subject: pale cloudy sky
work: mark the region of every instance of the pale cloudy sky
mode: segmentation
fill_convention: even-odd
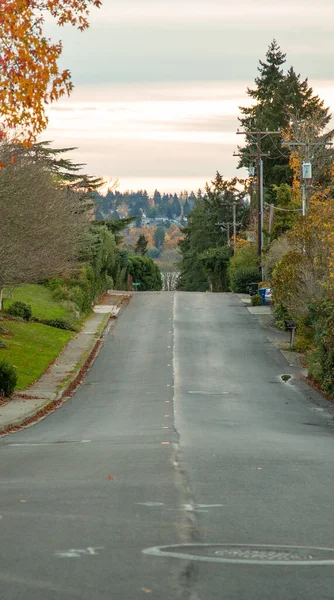
[[[55,39],[62,39],[64,44],[62,65],[71,70],[75,88],[71,98],[62,100],[49,109],[49,127],[44,137],[63,147],[77,146],[78,150],[71,155],[76,161],[86,163],[89,173],[120,180],[120,190],[144,188],[151,192],[156,188],[169,192],[203,188],[206,181],[214,177],[217,170],[227,177],[242,173],[236,170],[237,159],[232,155],[241,139],[235,134],[238,124],[238,106],[247,103],[246,88],[252,84],[257,72],[258,60],[264,58],[269,43],[275,36],[287,57],[287,66],[293,65],[303,77],[308,77],[315,91],[334,109],[334,0],[242,0],[238,2],[229,0],[104,0],[102,9],[92,11],[90,29],[82,34],[70,28],[58,29],[48,23],[48,33]]]

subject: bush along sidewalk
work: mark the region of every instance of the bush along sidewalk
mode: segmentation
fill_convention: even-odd
[[[17,374],[17,370],[11,365],[7,362],[1,359],[0,364],[0,397],[11,397],[14,391],[17,384],[17,380],[18,378]]]

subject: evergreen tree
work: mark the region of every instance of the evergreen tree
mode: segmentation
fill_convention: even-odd
[[[208,287],[208,265],[214,265],[214,270],[222,275],[224,268],[226,255],[223,256],[213,250],[227,245],[227,223],[232,223],[233,217],[233,203],[236,202],[237,224],[237,233],[248,224],[249,216],[249,210],[244,201],[246,193],[244,189],[238,189],[242,181],[235,178],[229,181],[224,180],[218,172],[215,178],[211,183],[206,185],[206,194],[196,199],[195,206],[188,216],[188,224],[183,230],[185,237],[179,244],[182,256],[180,267],[181,273],[177,289],[192,291],[205,291]],[[209,254],[202,254],[209,250]],[[222,279],[220,285],[223,285]]]
[[[161,203],[161,198],[162,200],[161,193],[156,189],[153,196],[153,200],[154,206],[159,207],[160,207]]]
[[[182,211],[180,202],[177,196],[175,195],[173,199],[172,205],[173,211],[174,216],[177,217],[181,216]]]
[[[158,227],[155,231],[154,235],[154,239],[156,247],[156,248],[160,249],[163,246],[165,238],[165,231],[162,227]]]
[[[172,220],[173,220],[174,216],[175,216],[173,204],[169,203],[167,207],[166,213],[167,219]]]
[[[145,256],[147,252],[147,248],[148,242],[144,234],[140,234],[136,243],[135,248],[135,253],[142,256]]]
[[[186,218],[188,216],[191,210],[191,206],[189,201],[187,199],[183,207],[183,214]]]
[[[261,61],[258,69],[260,74],[255,80],[256,88],[247,90],[247,94],[255,101],[251,107],[240,107],[241,113],[239,120],[245,132],[288,130],[291,118],[296,117],[300,120],[321,115],[324,126],[330,121],[329,110],[309,86],[307,79],[302,80],[291,67],[285,75],[283,67],[286,59],[275,39],[270,45],[266,55],[266,62]],[[262,135],[262,152],[270,155],[263,158],[264,166],[264,183],[266,187],[286,183],[290,184],[292,180],[292,172],[289,165],[290,151],[288,147],[283,145],[281,135]],[[238,167],[247,166],[255,159],[249,155],[256,155],[256,136],[246,136],[246,146],[239,149],[242,156]],[[273,201],[276,195],[272,192]]]

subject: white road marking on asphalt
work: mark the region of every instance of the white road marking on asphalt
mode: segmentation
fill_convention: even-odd
[[[223,391],[225,392],[220,392],[202,391],[188,391],[189,394],[209,395],[219,396],[222,395],[227,395],[231,392]]]
[[[105,548],[103,547],[87,547],[89,548],[81,549],[70,549],[66,551],[56,551],[55,554],[57,557],[68,558],[80,558],[83,556],[94,556],[98,555],[98,550],[102,550]]]
[[[223,505],[221,504],[195,504],[196,508],[208,508],[223,507]]]
[[[165,503],[157,502],[140,502],[135,504],[145,506],[151,507],[154,507],[163,506],[164,504]]]
[[[7,445],[13,447],[17,447],[24,446],[24,447],[31,446],[41,446],[50,445],[53,443],[51,442],[47,442],[43,443],[12,443]]]

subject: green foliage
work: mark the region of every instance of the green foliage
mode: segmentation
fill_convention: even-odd
[[[311,354],[311,360],[309,361],[310,375],[315,379],[320,382],[323,390],[329,394],[334,395],[334,298],[325,297],[310,306],[309,317],[313,324],[314,334],[314,341],[316,345],[316,353]]]
[[[251,297],[251,305],[254,306],[261,306],[262,304],[262,302],[261,297],[259,293],[256,294],[252,296]]]
[[[298,285],[300,278],[300,268],[304,261],[304,256],[298,252],[292,251],[288,251],[277,264],[272,274],[272,285],[274,292],[274,302],[279,305],[289,310],[293,307],[298,289]]]
[[[286,330],[286,321],[290,319],[291,319],[291,315],[285,305],[281,303],[276,301],[274,297],[273,315],[274,314],[276,326],[280,329],[284,331]]]
[[[161,227],[158,227],[155,232],[154,234],[154,238],[155,244],[157,249],[161,249],[164,243],[165,237],[165,229]]]
[[[18,321],[6,321],[6,327],[9,331],[9,335],[6,338],[6,348],[1,350],[1,358],[16,367],[18,376],[17,389],[19,390],[27,387],[39,378],[56,358],[69,340],[73,337],[74,333],[70,331],[66,331],[47,326],[39,323]]]
[[[259,272],[257,267],[258,263],[258,259],[257,250],[254,244],[244,243],[245,244],[239,247],[231,258],[228,270],[229,281],[231,289],[233,290],[232,284],[232,280],[234,280],[234,275],[237,271],[249,268],[253,268],[255,273],[257,273],[257,277],[249,283],[259,282]],[[247,293],[249,290],[247,288]]]
[[[92,222],[92,227],[105,227],[115,236],[115,241],[117,245],[121,243],[123,239],[119,234],[130,226],[136,219],[135,215],[134,217],[130,217],[121,219],[97,220]]]
[[[51,141],[44,141],[35,144],[26,151],[32,155],[34,159],[38,158],[46,165],[56,180],[66,184],[68,190],[77,193],[81,201],[92,200],[94,194],[104,183],[102,179],[98,177],[93,177],[82,173],[83,164],[75,163],[70,159],[63,156],[69,152],[76,150],[76,147],[55,149],[50,146]]]
[[[73,307],[65,302],[60,301],[55,299],[51,287],[48,282],[47,284],[25,284],[15,287],[12,291],[8,288],[4,288],[4,299],[3,304],[5,311],[12,301],[20,301],[30,305],[32,309],[32,313],[36,319],[62,319],[75,321],[75,315]],[[54,282],[61,280],[54,279]]]
[[[259,282],[261,279],[261,275],[257,267],[240,267],[230,272],[230,282],[231,288],[234,293],[248,293],[249,289],[251,283],[255,282]]]
[[[19,317],[27,321],[31,319],[32,315],[32,311],[31,306],[21,301],[16,301],[7,308],[7,313],[12,316],[17,317]]]
[[[233,250],[229,247],[225,246],[218,248],[210,248],[199,254],[197,260],[202,266],[203,270],[207,277],[210,287],[213,292],[225,292],[229,290],[228,267],[231,255],[233,254]]]
[[[137,255],[129,255],[129,273],[132,278],[134,283],[141,283],[138,287],[138,291],[160,291],[162,288],[162,280],[160,271],[158,267],[151,258]]]
[[[330,120],[329,109],[324,107],[324,103],[314,93],[307,80],[302,80],[292,67],[285,73],[286,55],[282,53],[277,41],[273,40],[268,49],[266,56],[266,61],[260,61],[259,75],[255,80],[255,87],[246,91],[254,103],[250,106],[241,108],[242,115],[239,120],[244,131],[270,131],[287,130],[292,115],[298,115],[299,121],[315,116],[320,119],[324,127]],[[289,165],[290,149],[282,144],[282,138],[278,135],[268,135],[262,139],[262,152],[269,153],[271,157],[264,157],[264,182],[266,187],[283,183],[291,184],[292,178],[292,172]],[[246,140],[246,146],[240,150],[242,155],[239,166],[248,166],[250,161],[249,155],[255,152],[255,143],[254,136],[249,136]]]
[[[127,275],[127,252],[117,249],[115,238],[107,226],[100,224],[98,228],[94,223],[86,233],[76,273],[62,279],[52,279],[47,285],[52,290],[54,299],[65,302],[74,307],[75,311],[80,314],[89,314],[95,300],[102,294],[113,287],[126,289]],[[72,326],[72,319],[68,319],[71,326]]]
[[[273,227],[270,236],[270,241],[283,235],[292,228],[297,218],[300,214],[301,202],[300,194],[294,198],[294,193],[292,187],[285,183],[278,186],[272,186],[275,194],[275,204],[277,207],[274,212]]]
[[[7,362],[2,360],[0,363],[0,396],[10,397],[13,393],[16,387],[18,378],[17,374],[17,370],[12,365]]]
[[[180,275],[178,283],[178,289],[186,291],[205,291],[208,287],[208,272],[205,268],[206,261],[213,259],[202,254],[206,251],[221,248],[227,245],[227,233],[222,224],[233,221],[233,203],[237,202],[237,234],[249,221],[249,210],[244,201],[246,193],[244,188],[240,189],[239,184],[243,182],[235,178],[229,181],[224,180],[218,172],[215,178],[206,188],[205,196],[200,195],[195,199],[193,208],[188,217],[188,224],[183,230],[185,237],[179,244],[182,257],[180,264]],[[212,274],[212,264],[210,268]]]
[[[237,250],[231,259],[231,268],[252,267],[257,267],[258,261],[257,249],[254,244],[248,244],[244,243],[246,244],[237,249]]]
[[[59,319],[34,319],[34,321],[59,329],[70,331],[76,331],[77,329],[69,322],[65,320]]]
[[[148,242],[144,234],[140,234],[136,243],[135,248],[135,253],[142,256],[145,256],[147,252],[147,248]]]

